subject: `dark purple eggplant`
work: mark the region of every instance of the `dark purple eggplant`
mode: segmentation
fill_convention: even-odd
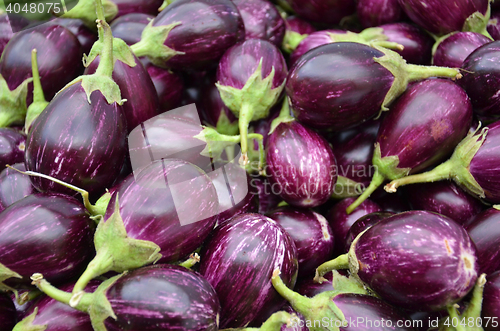
[[[184,88],[184,82],[179,74],[170,70],[158,67],[149,62],[145,64],[145,67],[148,72],[155,87],[159,99],[160,111],[161,112],[170,110],[180,106],[182,95]]]
[[[273,219],[285,229],[293,240],[297,248],[297,255],[299,266],[298,278],[306,278],[313,277],[315,269],[321,264],[332,257],[335,239],[331,228],[326,219],[321,215],[311,210],[288,207],[281,207],[270,212],[267,216]]]
[[[110,24],[113,34],[114,38],[119,38],[125,41],[128,45],[132,45],[140,41],[142,33],[147,24],[152,20],[155,16],[148,14],[132,12],[120,17],[116,19]]]
[[[299,45],[301,41],[307,37],[310,34],[317,30],[309,23],[296,16],[289,16],[285,18],[285,26],[286,28],[285,33],[281,47],[285,52],[290,53]]]
[[[433,56],[433,64],[438,66],[455,67],[461,67],[466,57],[479,47],[492,41],[491,39],[481,34],[474,32],[457,32],[440,41],[436,46]]]
[[[17,321],[17,317],[16,310],[14,303],[8,294],[0,293],[0,325],[2,326],[2,330],[11,331],[15,325]]]
[[[348,207],[347,212],[352,212],[358,204],[368,197],[387,179],[392,180],[406,176],[411,173],[415,173],[440,162],[449,156],[458,143],[465,137],[472,121],[472,108],[469,98],[463,89],[449,80],[439,79],[429,79],[412,85],[397,101],[382,121],[379,129],[372,164],[376,167],[370,184],[358,199]]]
[[[295,286],[294,291],[304,296],[311,298],[321,293],[334,290],[332,282],[333,280],[333,274],[334,273],[330,272],[324,275],[321,283],[315,282],[313,278],[307,278],[303,279]]]
[[[405,192],[413,209],[418,210],[426,210],[438,213],[449,217],[458,223],[463,224],[483,210],[483,205],[478,199],[473,197],[465,192],[453,182],[436,182],[434,183],[426,183],[408,186]]]
[[[368,199],[364,201],[359,207],[349,214],[346,213],[346,208],[354,202],[357,198],[350,197],[342,200],[335,204],[333,208],[328,211],[327,219],[333,231],[333,235],[335,239],[335,247],[334,256],[348,252],[345,249],[349,231],[353,224],[361,217],[369,214],[382,211],[379,205]]]
[[[8,14],[4,13],[0,15],[0,57],[5,47],[5,46],[14,35],[14,34],[30,24],[29,20],[22,16],[14,13]]]
[[[336,259],[325,263],[317,269],[317,279],[325,272],[339,268],[349,268],[354,275],[382,298],[388,302],[402,308],[417,311],[436,311],[451,307],[465,296],[473,287],[478,277],[479,266],[476,255],[476,248],[473,241],[463,227],[446,216],[426,211],[408,211],[385,218],[361,234],[353,241],[349,253],[340,256]]]
[[[489,0],[460,0],[456,1],[452,4],[445,2],[428,0],[422,1],[418,0],[399,0],[399,4],[410,19],[424,29],[436,35],[442,35],[457,31],[462,31],[463,27],[470,16],[477,12],[482,15],[486,14],[488,7]],[[486,22],[484,22],[484,28],[486,28]]]
[[[470,236],[474,242],[477,248],[477,254],[480,272],[488,274],[492,273],[500,269],[500,254],[498,247],[500,244],[500,211],[494,208],[489,208],[468,221],[464,225]]]
[[[222,226],[216,228],[199,254],[203,257],[200,264],[200,273],[210,282],[217,292],[221,305],[220,327],[242,327],[256,319],[265,320],[267,312],[274,312],[273,307],[278,308],[285,302],[273,288],[270,279],[274,268],[280,268],[287,286],[293,287],[297,277],[298,265],[296,247],[293,241],[283,228],[270,218],[257,214],[248,213],[238,215]]]
[[[240,13],[244,23],[245,33],[245,39],[257,38],[266,40],[274,44],[275,46],[280,47],[284,37],[286,28],[284,20],[275,6],[267,0],[233,0]]]
[[[375,203],[379,204],[379,205],[383,211],[397,213],[412,210],[411,206],[408,199],[404,194],[404,192],[396,192],[396,194],[389,193],[385,191],[382,187],[381,187],[376,190],[371,198]]]
[[[357,236],[365,230],[381,221],[382,220],[390,216],[394,215],[394,213],[385,211],[383,212],[375,212],[367,214],[357,219],[352,225],[347,233],[345,243],[345,247],[344,252],[348,252],[350,248],[352,243]]]
[[[287,79],[286,90],[291,102],[291,108],[300,122],[311,127],[336,131],[345,130],[360,124],[376,115],[406,90],[408,82],[422,79],[433,76],[460,77],[457,69],[437,67],[425,67],[407,64],[397,53],[379,47],[375,48],[358,43],[346,42],[338,42],[317,47],[302,56],[291,69]],[[393,69],[393,74],[385,67],[390,65]]]
[[[144,30],[141,41],[131,47],[137,57],[146,56],[155,64],[162,67],[170,67],[178,69],[190,69],[207,67],[215,64],[227,49],[236,43],[243,40],[245,31],[243,21],[238,10],[231,0],[178,0],[167,6]]]
[[[25,149],[26,137],[23,133],[18,130],[11,128],[0,128],[0,172],[4,169],[7,164],[12,165],[16,163],[23,162]]]
[[[34,271],[44,272],[49,280],[59,283],[78,275],[93,253],[92,246],[92,222],[82,204],[74,198],[65,195],[38,193],[24,198],[11,205],[0,214],[0,263],[23,277],[23,279],[14,281],[29,284],[29,278]]]
[[[487,276],[487,282],[484,289],[483,299],[482,306],[482,325],[485,331],[494,331],[498,329],[500,317],[500,271],[491,274]]]
[[[118,13],[115,17],[115,19],[131,13],[142,13],[155,16],[158,14],[158,9],[162,4],[164,0],[112,0],[112,2],[116,4],[118,9]]]
[[[94,43],[98,38],[96,33],[84,25],[82,21],[78,19],[60,18],[56,18],[50,21],[66,28],[70,31],[76,36],[82,47],[82,52],[85,54],[89,54],[91,48]]]
[[[7,168],[0,172],[0,212],[12,204],[33,193],[35,190],[33,186],[29,177],[20,173],[15,170]],[[25,167],[23,163],[17,163],[12,165],[12,167],[21,171],[25,171]]]
[[[279,195],[280,191],[279,184],[275,183],[271,184],[269,177],[256,176],[251,179],[249,188],[252,193],[258,197],[258,213],[262,214],[266,214],[277,207],[282,200],[282,199]]]
[[[311,2],[306,2],[299,0],[286,0],[296,14],[310,21],[327,25],[333,25],[337,24],[345,17],[354,14],[356,8],[356,4],[354,0],[319,0]]]
[[[267,173],[273,186],[277,183],[278,193],[288,204],[299,207],[316,207],[326,202],[333,192],[337,177],[337,168],[334,154],[327,141],[317,133],[296,121],[281,122],[270,135],[266,148]]]
[[[360,22],[362,26],[366,28],[371,27],[376,27],[384,24],[399,22],[402,15],[402,11],[400,6],[397,0],[357,0],[357,13]]]
[[[491,37],[495,40],[500,40],[500,21],[499,23],[500,16],[500,12],[496,11],[494,11],[491,15],[487,26],[487,30]],[[493,4],[497,4],[500,2],[496,2]]]

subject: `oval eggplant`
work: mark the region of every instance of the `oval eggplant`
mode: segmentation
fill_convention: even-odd
[[[122,16],[114,20],[110,25],[114,37],[119,38],[125,41],[128,45],[132,45],[140,41],[142,33],[144,29],[148,24],[155,16],[147,14],[141,13],[132,12]]]
[[[33,193],[36,191],[31,182],[30,178],[26,175],[22,174],[15,170],[7,168],[0,172],[0,212],[12,204]],[[26,171],[24,163],[17,163],[11,166],[20,171]]]
[[[15,129],[11,128],[0,128],[0,171],[4,170],[5,166],[10,165],[24,161],[24,156],[26,140],[26,136],[21,132]]]
[[[293,287],[296,281],[298,268],[297,254],[294,242],[282,227],[273,220],[262,215],[249,213],[236,216],[229,222],[222,226],[216,228],[200,253],[203,257],[200,264],[200,272],[210,283],[215,288],[221,304],[221,314],[220,327],[243,327],[257,318],[264,320],[268,317],[264,315],[269,312],[274,313],[274,307],[278,308],[285,302],[273,288],[270,279],[274,268],[280,268],[285,282],[288,286]]]
[[[438,66],[455,67],[461,67],[468,55],[481,46],[491,42],[491,39],[481,34],[474,32],[457,32],[440,41],[433,55],[433,64]]]
[[[2,326],[2,330],[11,331],[15,325],[17,321],[17,317],[16,308],[12,300],[9,295],[0,292],[0,325]]]
[[[341,19],[354,13],[356,9],[356,5],[354,0],[321,0],[306,2],[299,0],[286,0],[296,14],[310,21],[322,24],[333,25],[338,24],[341,20]]]
[[[498,326],[498,320],[500,320],[500,271],[491,274],[487,276],[487,283],[485,284],[483,297],[482,308],[482,312],[483,326],[485,331],[492,331],[497,330]]]
[[[354,222],[347,233],[345,243],[345,248],[344,252],[348,252],[350,248],[352,243],[357,236],[365,230],[381,221],[382,220],[390,216],[394,215],[395,213],[383,211],[385,212],[375,212],[367,214],[359,218]]]

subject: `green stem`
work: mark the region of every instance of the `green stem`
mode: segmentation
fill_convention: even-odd
[[[270,127],[269,134],[272,134],[276,128],[277,126],[278,128],[279,124],[284,123],[291,122],[295,120],[295,118],[291,116],[290,111],[288,98],[285,98],[282,105],[279,116],[272,121]]]
[[[103,47],[102,52],[100,55],[100,62],[96,71],[96,75],[103,75],[107,77],[112,77],[114,63],[113,60],[113,37],[111,29],[105,19],[103,6],[101,0],[96,0],[96,11],[98,19],[98,24],[99,38],[103,43]]]
[[[31,55],[32,68],[33,84],[33,102],[46,102],[41,84],[38,66],[37,57],[37,50],[33,48]]]
[[[196,253],[194,253],[190,255],[190,257],[186,260],[178,265],[189,269],[193,267],[195,264],[200,262],[200,256]]]
[[[132,51],[138,58],[141,57],[146,56],[148,53],[148,46],[145,41],[142,40],[138,42],[130,46],[130,47]]]
[[[314,278],[314,281],[320,283],[324,281],[323,277],[325,274],[334,270],[343,269],[349,269],[349,262],[348,254],[343,254],[332,260],[326,262],[320,265],[316,270],[316,274]]]
[[[453,68],[434,66],[426,66],[411,64],[407,64],[407,69],[409,82],[420,80],[432,77],[442,77],[451,78],[452,80],[456,79],[460,79],[462,76],[458,68]]]
[[[239,122],[240,140],[242,156],[242,165],[246,165],[248,161],[248,129],[250,122],[253,117],[254,111],[253,107],[248,103],[244,102],[241,107],[239,114]]]
[[[271,280],[272,284],[275,289],[283,298],[287,300],[296,311],[301,312],[306,311],[311,305],[311,299],[303,296],[295,292],[287,287],[284,283],[281,278],[279,269],[275,269],[272,276]]]
[[[463,326],[459,323],[462,321],[458,314],[457,309],[455,305],[451,305],[447,307],[448,315],[449,313],[450,323],[453,323],[453,321],[457,321],[458,322],[455,328],[456,330],[457,331],[467,331],[464,326]]]
[[[39,297],[42,293],[40,290],[36,289],[35,290],[31,290],[20,295],[16,300],[19,305],[23,305],[28,302],[33,300]]]
[[[360,205],[368,198],[369,198],[372,193],[385,181],[386,177],[377,170],[376,170],[369,185],[363,192],[351,205],[347,207],[346,212],[348,214],[352,213],[356,207],[357,208]]]
[[[260,172],[264,168],[265,158],[265,151],[263,143],[263,137],[261,134],[253,133],[252,133],[248,135],[249,140],[250,139],[256,139],[258,143],[259,153],[259,162],[258,169]]]
[[[475,320],[481,316],[481,313],[483,298],[484,287],[486,282],[486,274],[481,274],[478,278],[472,294],[472,298],[469,303],[466,310],[463,315],[465,319],[473,318]]]
[[[280,311],[273,314],[262,324],[260,328],[245,328],[242,330],[250,330],[271,331],[279,331],[284,324],[290,323],[292,319],[292,315],[284,311]]]

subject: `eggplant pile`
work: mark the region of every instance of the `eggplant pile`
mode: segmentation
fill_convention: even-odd
[[[67,0],[49,10],[40,1],[36,7],[7,0],[0,8],[0,331],[215,331],[219,330],[306,331],[479,331],[500,330],[500,23],[500,1],[486,0],[139,0]]]

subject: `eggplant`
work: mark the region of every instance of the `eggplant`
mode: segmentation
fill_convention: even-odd
[[[480,272],[488,274],[492,273],[500,269],[500,253],[497,248],[500,242],[498,231],[500,222],[500,211],[494,208],[490,208],[477,215],[464,224],[465,228],[474,242],[477,248],[477,254]]]
[[[327,262],[318,268],[316,278],[320,279],[323,273],[338,268],[350,269],[352,274],[387,302],[402,308],[417,311],[438,311],[446,308],[453,309],[453,305],[468,294],[478,278],[479,266],[474,243],[464,228],[448,217],[428,211],[408,211],[385,218],[362,233],[354,240],[348,254],[341,255],[337,259]]]
[[[184,87],[184,83],[181,76],[177,73],[154,65],[148,61],[144,66],[149,74],[154,85],[159,99],[160,112],[171,110],[180,106]]]
[[[317,47],[302,56],[290,70],[287,80],[286,92],[290,99],[290,105],[297,119],[304,124],[319,129],[328,129],[334,131],[341,131],[360,124],[373,117],[382,109],[386,109],[396,98],[404,92],[409,81],[414,81],[433,76],[443,76],[453,78],[461,76],[457,69],[437,67],[425,67],[407,64],[397,53],[379,47],[375,48],[358,43],[346,42],[338,42]],[[390,65],[394,69],[393,73],[387,69]]]
[[[50,193],[36,193],[28,196],[11,205],[0,214],[0,263],[20,275],[22,279],[13,281],[17,283],[29,284],[29,278],[34,271],[44,272],[47,278],[55,283],[60,283],[78,275],[93,253],[92,246],[92,222],[83,205],[76,199],[65,195]]]
[[[17,317],[16,310],[14,303],[8,294],[0,293],[0,325],[2,326],[2,330],[11,331],[15,325],[17,321]]]
[[[312,2],[304,2],[300,0],[286,0],[286,1],[297,15],[313,22],[326,25],[334,25],[339,23],[345,17],[354,14],[356,8],[356,4],[354,0],[341,1],[339,0],[320,0]]]
[[[394,213],[385,211],[383,212],[375,212],[367,214],[357,219],[352,225],[347,233],[345,243],[345,247],[344,252],[348,252],[354,239],[361,233],[370,227],[376,224],[382,220],[390,216],[394,215]]]
[[[131,46],[137,57],[147,56],[155,65],[177,69],[185,69],[206,68],[216,63],[227,49],[243,39],[245,33],[243,21],[238,10],[231,0],[177,0],[169,5],[147,26],[143,32],[141,41]]]
[[[278,185],[276,183],[272,184],[271,183],[268,177],[258,176],[253,176],[250,181],[250,186],[249,188],[250,192],[258,197],[258,213],[262,214],[266,214],[277,207],[282,200],[279,194],[280,191]]]
[[[494,11],[491,15],[487,26],[487,30],[490,35],[493,39],[494,40],[499,40],[500,38],[500,26],[499,22],[500,14],[498,11]],[[499,4],[497,3],[493,3],[492,6],[495,4]]]
[[[375,27],[379,26],[383,24],[394,23],[400,21],[402,14],[402,10],[397,0],[358,0],[357,5],[357,13],[360,22],[362,26],[366,28],[371,27]]]
[[[487,282],[485,286],[483,297],[482,308],[482,324],[485,331],[493,331],[498,329],[500,317],[500,271],[490,274],[487,278]]]
[[[458,32],[448,36],[445,40],[440,40],[435,47],[435,50],[433,54],[433,64],[438,66],[455,67],[461,67],[464,61],[467,57],[470,54],[475,50],[483,45],[491,42],[491,39],[481,34],[474,32]]]
[[[163,1],[161,0],[111,0],[117,5],[118,12],[114,19],[117,19],[125,15],[132,13],[142,13],[152,15],[157,15],[159,7],[162,5]]]
[[[26,135],[18,130],[11,128],[0,128],[0,171],[4,170],[5,166],[10,165],[24,161],[24,156],[26,140]]]
[[[82,47],[82,52],[85,54],[89,54],[93,44],[98,38],[96,33],[84,25],[83,21],[78,19],[62,18],[56,18],[50,21],[66,28],[70,31],[76,36]]]
[[[281,122],[270,135],[266,148],[267,173],[270,177],[270,182],[278,188],[277,193],[288,203],[297,207],[315,207],[325,203],[333,192],[337,177],[337,170],[335,157],[331,148],[325,139],[317,133],[296,121]]]
[[[285,24],[286,28],[285,33],[281,47],[285,52],[290,53],[298,46],[300,42],[304,39],[310,34],[316,31],[316,30],[311,24],[304,20],[296,16],[289,16],[285,18]]]
[[[2,13],[4,14],[0,14],[0,57],[5,47],[5,46],[14,35],[14,34],[30,24],[30,21],[24,17],[16,14],[15,13],[11,13],[7,15],[7,13]]]
[[[132,12],[119,17],[110,24],[113,34],[114,38],[119,38],[125,41],[129,46],[134,44],[140,41],[142,33],[147,24],[152,20],[155,16],[149,14]]]
[[[358,199],[348,207],[347,212],[352,212],[360,202],[371,195],[387,178],[392,180],[406,176],[411,173],[416,173],[430,166],[435,165],[448,157],[456,146],[466,135],[472,121],[472,108],[469,98],[463,89],[449,80],[439,79],[429,79],[412,85],[397,101],[391,108],[390,112],[383,119],[379,129],[372,164],[376,167],[370,184]]]
[[[243,19],[245,31],[245,40],[254,38],[266,40],[278,47],[282,44],[286,28],[284,20],[275,6],[267,0],[233,0],[234,3],[238,9]]]
[[[335,239],[331,228],[326,219],[321,215],[311,210],[288,207],[281,207],[270,212],[267,216],[274,220],[284,228],[293,240],[297,248],[297,255],[299,266],[298,278],[307,278],[314,275],[315,268],[332,257]]]
[[[215,288],[221,304],[220,328],[243,327],[257,318],[263,320],[267,319],[266,312],[274,312],[274,307],[278,308],[285,302],[273,288],[270,279],[274,268],[280,268],[283,273],[283,278],[288,286],[293,287],[296,281],[298,269],[297,250],[293,241],[285,230],[273,220],[260,214],[246,213],[233,217],[231,221],[215,229],[203,247],[200,253],[202,259],[199,266],[201,275]],[[237,280],[238,284],[233,283]]]
[[[480,200],[472,196],[464,191],[453,182],[437,182],[433,183],[427,183],[408,186],[405,192],[408,199],[413,209],[418,210],[426,210],[438,213],[449,217],[460,224],[464,224],[470,219],[479,213],[483,210],[483,205]]]
[[[333,282],[333,273],[332,272],[325,274],[321,283],[317,282],[312,278],[307,278],[302,280],[295,286],[294,291],[304,296],[311,298],[321,293],[334,290],[332,282]]]
[[[35,189],[32,185],[30,178],[24,175],[13,169],[7,168],[0,172],[0,212],[12,204],[33,193],[35,193]],[[24,163],[16,163],[11,166],[16,169],[21,171],[25,171]]]

